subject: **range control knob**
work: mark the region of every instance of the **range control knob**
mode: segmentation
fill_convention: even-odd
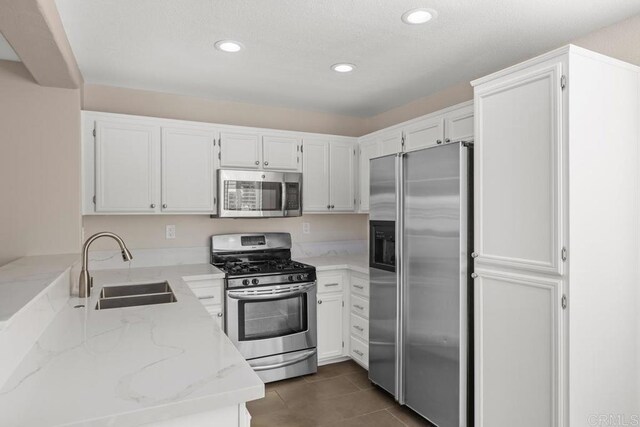
[[[289,277],[288,275],[288,281],[294,281],[294,276],[290,275]]]
[[[244,286],[248,286],[250,283],[249,279],[244,279],[242,282],[242,283]]]
[[[297,278],[299,280],[303,280],[303,276],[302,275],[298,275]]]
[[[256,285],[260,282],[259,281],[257,278],[253,278],[255,279],[252,279],[251,283],[255,285]]]

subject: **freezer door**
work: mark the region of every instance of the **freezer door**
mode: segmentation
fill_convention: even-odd
[[[467,267],[468,197],[467,149],[456,143],[409,153],[405,156],[404,173],[404,266],[403,328],[403,347],[401,351],[403,370],[402,388],[405,404],[439,427],[457,427],[466,425],[467,335],[467,291],[469,283]]]
[[[397,264],[399,259],[397,209],[398,166],[400,159],[396,156],[388,156],[371,160],[370,169],[370,273],[369,379],[395,396],[397,385],[397,348],[396,343],[398,291],[398,271]],[[391,239],[393,241],[395,254],[391,263],[391,255],[383,252],[389,251]],[[376,233],[380,241],[376,244]],[[377,257],[375,251],[380,251]],[[393,240],[389,237],[393,233]]]

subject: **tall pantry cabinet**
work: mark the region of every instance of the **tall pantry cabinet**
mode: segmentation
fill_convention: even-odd
[[[640,412],[639,283],[639,122],[639,68],[574,46],[567,46],[473,82],[475,105],[474,189],[475,217],[474,268],[475,316],[475,427],[509,427],[578,426],[593,425],[594,416],[614,414],[629,419]]]

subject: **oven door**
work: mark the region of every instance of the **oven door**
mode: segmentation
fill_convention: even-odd
[[[261,287],[226,291],[226,327],[228,336],[246,359],[251,359],[312,348],[316,347],[316,282],[309,283]]]
[[[284,173],[274,172],[227,170],[218,170],[218,196],[220,201],[218,213],[220,217],[283,217],[286,206],[286,189]]]

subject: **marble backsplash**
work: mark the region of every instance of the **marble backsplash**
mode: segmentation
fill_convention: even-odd
[[[192,247],[189,248],[130,249],[134,257],[129,266],[133,268],[210,263],[210,247]],[[303,259],[307,257],[340,256],[359,255],[366,254],[368,242],[364,240],[350,240],[346,241],[311,242],[293,243],[291,251],[293,259]],[[95,270],[128,268],[129,264],[122,261],[120,250],[111,251],[90,251],[90,269]]]

